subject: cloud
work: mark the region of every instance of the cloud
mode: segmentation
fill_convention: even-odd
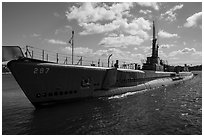
[[[143,17],[138,17],[140,18],[135,18],[130,22],[128,24],[128,20],[126,19],[119,19],[115,20],[112,22],[113,26],[118,26],[114,28],[116,29],[115,30],[127,33],[133,35],[137,35],[145,39],[148,39],[149,36],[147,32],[146,31],[146,30],[150,30],[151,29],[151,25],[149,21],[144,19]]]
[[[197,51],[193,48],[185,48],[179,51],[183,52],[181,53],[195,53]]]
[[[98,51],[94,52],[94,55],[97,55],[101,57],[101,56],[106,58],[103,58],[106,60],[109,55],[112,54],[111,60],[119,60],[119,64],[122,64],[123,62],[130,63],[130,62],[133,63],[137,63],[141,61],[141,59],[144,59],[144,55],[142,54],[131,53],[131,52],[118,49],[114,48],[110,48],[106,50],[96,50]]]
[[[202,57],[202,51],[197,51],[192,54],[192,55],[196,57]]]
[[[146,57],[142,54],[131,54],[132,60],[132,62],[136,63],[140,63],[137,61],[140,61]],[[138,62],[135,62],[136,61]]]
[[[56,17],[60,17],[59,13],[55,12],[52,14]]]
[[[121,25],[119,26],[123,27],[124,31],[125,31],[130,34],[134,35],[143,33],[144,38],[148,38],[148,34],[145,34],[144,30],[149,30],[151,29],[150,25],[151,27],[151,23],[147,20],[146,20],[142,17],[138,17],[140,18],[135,18],[132,22],[128,24],[127,21],[123,26]]]
[[[169,54],[170,58],[172,56],[174,56],[182,54],[190,54],[194,53],[194,54],[198,52],[194,49],[196,48],[184,48],[184,49],[170,52]]]
[[[161,50],[160,49],[158,55],[161,59],[165,60],[164,59],[166,60],[168,57],[168,55]]]
[[[158,47],[162,48],[169,48],[175,46],[174,44],[163,44]]]
[[[142,43],[143,41],[148,39],[149,37],[147,30],[149,30],[151,29],[151,25],[149,21],[144,19],[145,18],[139,17],[141,18],[137,18],[133,19],[129,24],[127,20],[128,19],[119,19],[112,21],[112,23],[102,25],[98,23],[81,23],[84,29],[85,30],[79,33],[82,35],[105,33],[115,31],[117,31],[121,33],[125,33],[129,35],[129,36],[120,35],[120,36],[115,35],[113,38],[113,36],[109,36],[103,39],[99,44],[101,45],[105,45],[109,47],[121,47],[123,44],[124,48],[126,45],[132,45],[133,42],[136,45],[138,45]]]
[[[172,8],[167,11],[163,14],[161,14],[161,18],[165,18],[166,21],[171,21],[172,22],[177,19],[176,18],[177,13],[175,13],[175,11],[181,9],[183,6],[183,4],[179,4],[181,5],[176,5]]]
[[[127,15],[130,8],[131,7],[133,6],[133,3],[115,3],[111,5],[113,6],[109,6],[104,3],[96,3],[84,2],[80,7],[72,6],[66,13],[67,19],[70,20],[75,19],[80,23],[87,23],[100,21],[107,20],[113,20],[117,18],[121,18],[123,15]]]
[[[56,28],[55,35],[62,34],[64,35],[68,33],[71,33],[72,27],[68,25],[65,26],[57,29]]]
[[[119,60],[119,64],[121,64],[125,62],[128,63],[138,63],[143,59],[145,58],[143,54],[140,54],[132,53],[128,51],[120,50],[121,49],[112,48],[100,50],[92,51],[94,50],[87,47],[75,47],[74,49],[75,57],[78,56],[83,56],[83,65],[90,65],[91,62],[92,64],[92,60],[95,64],[100,58],[101,64],[103,61],[104,66],[107,66],[107,59],[110,54],[112,54],[111,61],[114,60]],[[67,53],[71,53],[71,48],[69,47],[64,47],[66,48],[62,48],[61,51],[67,54]],[[79,59],[78,57],[77,59]]]
[[[163,38],[167,38],[178,37],[178,35],[176,34],[172,34],[167,32],[163,30],[160,30],[158,33],[159,36]]]
[[[154,2],[137,2],[140,6],[151,7],[155,9],[155,10],[159,10],[159,6],[158,3]]]
[[[152,13],[152,11],[148,10],[142,10],[142,9],[138,12],[145,14],[145,15],[149,13]]]
[[[30,36],[33,37],[40,37],[42,35],[40,34],[34,33]]]
[[[111,23],[103,25],[102,25],[98,23],[81,23],[80,26],[82,26],[84,29],[85,30],[81,32],[78,34],[84,35],[97,34],[101,33],[108,32],[118,29],[120,27],[116,24]]]
[[[184,27],[190,27],[197,26],[197,22],[200,20],[202,20],[202,12],[197,12],[199,13],[196,13],[186,19],[186,24],[185,22]]]
[[[78,22],[80,27],[84,29],[78,34],[82,35],[86,35],[97,34],[105,33],[107,35],[108,33],[113,34],[115,32],[119,33],[115,36],[108,35],[108,37],[103,38],[99,44],[99,45],[103,45],[106,47],[125,47],[128,45],[138,45],[149,38],[147,31],[151,29],[151,23],[147,20],[142,17],[134,18],[133,17],[129,18],[124,18],[129,15],[131,16],[129,13],[131,7],[133,7],[133,3],[114,3],[108,6],[107,4],[103,3],[83,3],[83,4],[77,7],[74,6],[69,9],[66,14],[68,20],[76,19]]]
[[[50,39],[46,39],[47,42],[51,44],[65,45],[68,43],[65,42],[60,40]]]
[[[138,48],[142,49],[144,52],[145,53],[151,52],[150,51],[152,47],[151,46],[147,47],[142,46]]]
[[[179,25],[179,26],[176,27],[179,28],[179,29],[183,27]]]
[[[110,6],[109,6],[104,3],[83,3],[81,6],[77,7],[74,6],[67,11],[66,15],[68,20],[76,19],[81,27],[84,29],[80,34],[83,35],[95,34],[111,32],[116,30],[128,33],[132,35],[142,35],[142,37],[148,38],[148,34],[143,30],[150,30],[150,22],[141,17],[139,18],[134,18],[131,20],[126,19],[128,18],[123,18],[125,14],[125,16],[130,15],[129,12],[131,7],[133,7],[133,3],[115,3]]]
[[[93,54],[93,49],[91,49],[87,47],[75,47],[74,50],[74,54],[79,55],[86,55],[84,56],[91,54]],[[71,54],[72,48],[70,47],[66,47],[61,50],[66,53],[70,52]]]
[[[135,18],[131,21],[130,22],[126,19],[124,19],[120,18],[112,21],[112,22],[101,25],[100,23],[80,23],[79,25],[85,29],[79,34],[84,35],[96,34],[109,32],[117,30],[118,31],[124,32],[133,35],[139,35],[144,38],[147,39],[149,36],[147,32],[144,30],[149,30],[151,29],[151,25],[149,21],[144,19],[143,17],[138,17],[140,18]]]
[[[106,37],[101,40],[99,44],[100,45],[104,46],[105,47],[121,47],[125,48],[129,45],[140,45],[143,41],[144,43],[144,40],[137,36],[131,36],[133,35],[124,36],[122,33],[120,36],[114,37]]]
[[[115,37],[119,36],[115,33],[106,34],[110,37]]]

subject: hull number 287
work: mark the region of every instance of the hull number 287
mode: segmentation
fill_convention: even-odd
[[[38,68],[34,68],[33,73],[36,74],[47,74],[49,72],[50,68],[45,68],[42,67]]]

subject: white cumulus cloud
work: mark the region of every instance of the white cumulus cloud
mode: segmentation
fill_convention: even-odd
[[[172,8],[167,11],[163,14],[161,14],[161,18],[165,18],[165,20],[170,21],[172,22],[176,20],[176,15],[178,14],[174,11],[181,9],[183,6],[183,4],[179,4],[181,5],[176,5]]]
[[[80,33],[81,35],[85,35],[96,34],[108,32],[115,30],[119,28],[119,25],[111,23],[102,25],[98,23],[81,23],[80,26],[81,26],[85,29],[81,32]]]
[[[133,19],[129,24],[127,19],[123,19],[115,20],[112,22],[115,26],[118,26],[118,30],[124,32],[125,32],[132,35],[139,35],[139,36],[144,38],[147,39],[148,37],[148,32],[147,34],[146,30],[150,30],[152,28],[150,27],[151,25],[149,21],[144,19],[145,18],[141,17]]]
[[[155,10],[159,10],[159,6],[158,3],[154,2],[139,2],[137,3],[141,6],[151,7],[155,9]]]
[[[142,10],[142,9],[138,12],[145,14],[152,13],[152,11],[148,10]]]
[[[163,30],[160,30],[158,33],[159,36],[163,38],[167,38],[178,37],[178,35],[176,34],[172,34],[167,32]]]
[[[86,57],[87,53],[89,56],[89,54],[93,54],[93,49],[91,49],[87,47],[75,47],[74,50],[74,54],[79,55],[85,55]],[[63,52],[68,53],[70,52],[71,54],[72,48],[70,47],[66,47],[62,49]]]
[[[40,34],[34,33],[30,36],[33,37],[40,37],[42,35]]]
[[[202,12],[197,12],[199,13],[196,13],[186,19],[186,24],[185,22],[184,27],[190,27],[197,26],[197,22],[200,20],[202,20]]]
[[[47,39],[46,41],[51,44],[57,44],[62,45],[66,45],[67,43],[63,41],[59,40],[51,39]]]
[[[124,48],[128,46],[129,45],[140,45],[144,40],[137,36],[131,36],[133,35],[124,36],[122,33],[120,36],[116,37],[106,37],[101,40],[99,44],[99,45],[103,45],[105,47],[122,47]]]
[[[193,54],[197,53],[196,49],[194,48],[186,48],[188,47],[185,48],[181,50],[173,51],[169,53],[170,58],[172,56],[174,56],[182,54],[190,54],[195,53]]]
[[[66,15],[69,20],[73,19],[77,19],[79,23],[84,23],[100,21],[105,20],[112,20],[117,18],[121,18],[122,16],[127,14],[127,12],[133,5],[133,3],[115,3],[111,6],[107,6],[104,2],[103,4],[99,3],[95,3],[85,2],[80,7],[72,6],[66,13]]]
[[[195,53],[196,52],[195,48],[185,48],[179,51],[183,52],[181,53]]]
[[[99,44],[99,45],[103,45],[109,47],[125,47],[128,45],[134,45],[132,44],[138,45],[149,38],[148,32],[147,31],[151,29],[151,25],[150,21],[145,19],[142,17],[133,17],[129,14],[130,8],[134,7],[133,6],[133,3],[115,3],[107,5],[108,4],[102,3],[83,3],[82,5],[78,6],[79,7],[74,6],[69,9],[66,14],[68,20],[70,20],[74,19],[78,21],[79,26],[83,28],[83,30],[78,34],[83,35],[99,34],[104,33],[107,35],[108,33],[112,34],[116,32],[119,33],[116,37],[113,37],[109,36],[104,38]],[[127,18],[127,14],[131,16],[131,18]]]
[[[119,37],[112,38],[114,37],[107,37],[102,41],[103,43],[100,42],[100,44],[109,45],[110,47],[112,43],[114,45],[111,46],[115,47],[117,42],[117,46],[120,47],[121,45],[125,45],[132,43],[132,41],[129,41],[125,44],[123,43],[125,42],[121,39],[129,39],[134,38],[136,45],[138,45],[142,43],[143,41],[148,39],[149,37],[147,31],[151,29],[151,25],[149,21],[144,19],[145,18],[139,17],[141,18],[135,18],[132,22],[128,23],[127,19],[119,19],[112,21],[112,23],[102,25],[98,23],[83,23],[83,25],[84,31],[80,32],[81,35],[95,34],[99,33],[103,33],[115,31],[118,31],[122,33],[126,33],[131,36],[129,36],[124,38],[124,35],[120,35]],[[116,39],[120,41],[116,42]],[[112,42],[111,41],[112,39]]]
[[[163,44],[158,47],[162,48],[169,48],[175,46],[174,44]]]

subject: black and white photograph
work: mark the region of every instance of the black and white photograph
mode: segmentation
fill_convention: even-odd
[[[2,4],[2,135],[202,135],[202,2],[139,2],[135,1],[125,2],[115,1],[109,2],[95,1],[74,2],[76,1],[58,2],[47,1],[41,2],[4,2]]]

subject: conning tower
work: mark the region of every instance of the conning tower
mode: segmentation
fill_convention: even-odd
[[[152,70],[157,71],[161,71],[165,70],[162,68],[164,68],[162,62],[158,56],[158,51],[159,45],[158,47],[156,35],[155,24],[153,20],[153,32],[152,47],[152,55],[151,57],[147,57],[147,59],[146,63],[143,64],[143,68],[141,69],[146,70]]]

